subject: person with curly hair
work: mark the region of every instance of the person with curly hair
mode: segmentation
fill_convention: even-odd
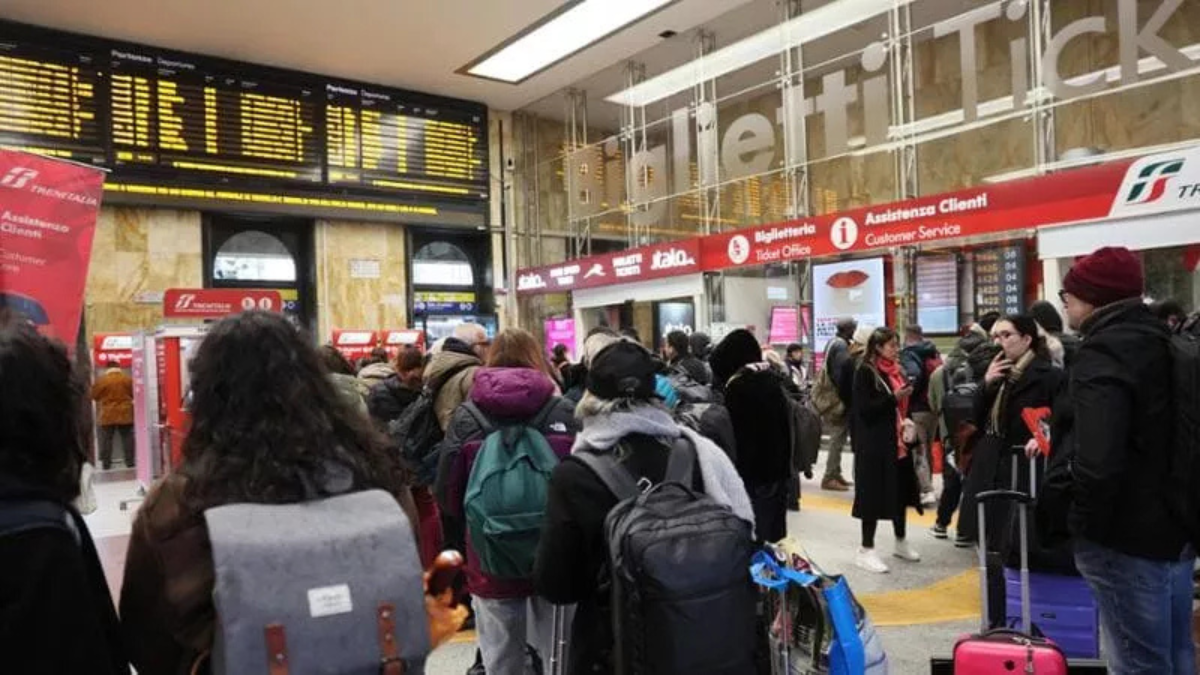
[[[87,395],[82,381],[76,377],[64,347],[43,337],[28,322],[0,319],[0,643],[6,672],[39,675],[65,673],[126,674],[130,671],[121,640],[120,629],[98,555],[85,522],[72,504],[80,490],[80,470],[86,460],[86,437],[83,411]]]
[[[183,445],[183,463],[152,489],[133,523],[120,604],[126,647],[139,675],[173,675],[188,669],[212,647],[216,620],[213,599],[214,572],[204,510],[231,503],[286,504],[367,489],[383,489],[394,495],[412,523],[417,522],[405,471],[367,420],[340,397],[320,361],[317,350],[281,315],[250,311],[221,321],[206,335],[191,366],[192,426]]]

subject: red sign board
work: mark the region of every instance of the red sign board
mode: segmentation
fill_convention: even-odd
[[[96,169],[16,151],[0,150],[0,263],[0,305],[22,316],[37,326],[39,331],[73,346],[78,332],[95,227],[104,181],[104,173]]]
[[[95,367],[101,368],[110,362],[114,362],[122,368],[131,368],[133,359],[133,335],[128,333],[104,333],[94,335],[93,342],[93,362]]]
[[[378,337],[379,344],[387,351],[389,359],[394,359],[401,349],[407,346],[412,346],[424,351],[425,335],[423,331],[414,329],[405,329],[403,330],[384,330],[379,332]]]
[[[651,245],[615,253],[576,259],[555,265],[518,271],[518,294],[526,295],[561,292],[662,278],[700,272],[700,239],[694,239]]]
[[[372,351],[378,344],[379,335],[376,331],[368,330],[348,330],[334,329],[332,336],[333,346],[344,356],[352,362],[370,355]]]
[[[712,235],[702,239],[702,267],[707,271],[926,243],[1107,217],[1130,162],[1119,162],[1090,169],[979,187],[967,190],[782,223]]]
[[[170,319],[216,319],[246,311],[256,310],[280,312],[284,306],[280,292],[276,290],[242,289],[169,289],[164,293],[163,308],[164,317]]]

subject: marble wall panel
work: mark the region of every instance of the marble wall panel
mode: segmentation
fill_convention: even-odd
[[[161,306],[158,302],[140,303],[138,297],[146,293],[158,293],[173,287],[199,287],[203,285],[201,253],[201,213],[192,211],[107,206],[100,210],[85,294],[86,327],[89,336],[99,332],[121,332],[152,328],[162,322]]]
[[[408,326],[406,236],[404,228],[396,225],[339,221],[318,221],[316,228],[317,315],[319,339],[326,340],[334,328],[382,329]],[[379,260],[380,272],[378,278],[356,278],[351,276],[351,260]]]

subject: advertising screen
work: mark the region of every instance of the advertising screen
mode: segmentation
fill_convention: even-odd
[[[769,327],[769,343],[773,345],[786,345],[791,343],[800,342],[801,335],[800,328],[800,315],[799,308],[795,306],[777,306],[772,308]]]
[[[916,295],[917,321],[927,334],[950,334],[957,331],[959,320],[958,263],[956,254],[932,256],[921,256],[916,259]]]
[[[661,302],[656,304],[656,319],[658,342],[664,340],[667,334],[674,331],[682,331],[690,335],[695,331],[695,310],[691,302]]]
[[[576,339],[575,320],[570,318],[548,319],[544,322],[545,335],[545,343],[547,354],[552,355],[555,347],[560,344],[566,347],[568,360],[575,361],[575,345]]]
[[[813,266],[813,286],[815,343],[814,348],[821,353],[830,339],[836,335],[836,325],[839,319],[850,317],[855,318],[860,326],[878,327],[885,324],[886,316],[884,262],[882,258],[864,259]]]

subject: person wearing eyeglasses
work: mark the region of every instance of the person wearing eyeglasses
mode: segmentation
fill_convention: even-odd
[[[1174,499],[1195,490],[1171,471],[1171,452],[1176,439],[1173,432],[1174,411],[1188,404],[1173,399],[1172,381],[1175,370],[1188,365],[1173,363],[1169,329],[1143,302],[1145,278],[1140,256],[1124,248],[1102,248],[1076,262],[1064,279],[1060,296],[1071,328],[1081,331],[1082,342],[1070,373],[1070,404],[1056,411],[1051,431],[1051,466],[1038,505],[1038,530],[1064,531],[1073,540],[1076,565],[1096,596],[1109,672],[1178,675],[1195,672],[1195,647],[1192,637],[1193,568],[1196,554],[1182,518],[1175,517]]]
[[[992,489],[1016,489],[1029,493],[1029,471],[1027,462],[1019,462],[1018,485],[1011,485],[1013,447],[1027,447],[1033,436],[1022,415],[1024,409],[1050,408],[1065,383],[1064,371],[1053,366],[1045,338],[1035,320],[1030,315],[1011,315],[996,321],[990,332],[991,339],[1001,349],[988,367],[975,409],[976,424],[983,435],[975,444],[971,468],[967,478],[962,514],[976,514],[975,494]],[[1007,552],[1009,513],[1003,507],[991,506],[987,514],[988,542],[979,542],[994,551]],[[959,535],[975,539],[978,533],[977,519],[959,517]],[[1004,603],[1002,597],[994,597],[989,610],[993,625],[1004,624]]]

